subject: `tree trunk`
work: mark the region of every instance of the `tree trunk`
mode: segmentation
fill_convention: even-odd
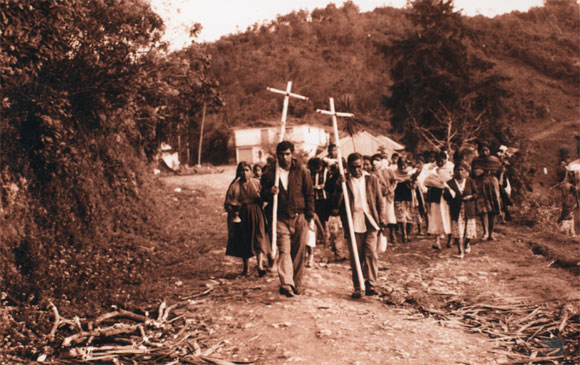
[[[204,102],[202,110],[202,119],[201,123],[200,136],[198,150],[198,158],[197,165],[201,167],[201,157],[202,145],[204,126],[205,122],[206,108],[206,102]]]

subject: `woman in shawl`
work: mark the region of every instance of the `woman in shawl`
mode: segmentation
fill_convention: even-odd
[[[425,178],[424,185],[429,187],[426,200],[429,204],[429,214],[428,233],[436,236],[436,242],[432,247],[437,250],[441,249],[440,237],[443,235],[447,237],[447,247],[451,247],[451,223],[448,203],[442,197],[444,189],[447,188],[447,182],[453,177],[453,172],[454,164],[449,161],[445,152],[439,152],[436,157],[436,168],[431,171]]]
[[[382,156],[381,154],[376,154],[371,157],[373,173],[378,177],[383,197],[385,201],[385,210],[383,213],[385,218],[385,222],[389,228],[389,239],[392,245],[395,243],[394,229],[395,229],[397,223],[394,205],[394,192],[397,186],[394,171],[387,166],[384,166]]]
[[[395,170],[395,176],[397,181],[396,188],[394,192],[394,200],[396,220],[401,236],[401,242],[406,243],[410,242],[409,236],[414,218],[416,216],[413,201],[413,191],[415,187],[415,183],[412,178],[413,171],[410,167],[405,159],[401,157],[397,162],[397,170]]]
[[[474,160],[472,164],[472,170],[477,187],[479,193],[477,197],[476,204],[477,214],[480,216],[484,232],[483,240],[494,240],[493,233],[495,216],[500,214],[501,210],[501,203],[499,183],[496,175],[502,168],[502,164],[499,158],[491,155],[489,146],[485,142],[480,142],[478,146],[479,157]]]
[[[458,254],[456,257],[463,259],[465,253],[470,253],[470,239],[476,238],[476,214],[475,201],[478,194],[476,184],[469,176],[470,165],[463,161],[456,161],[454,169],[454,178],[447,183],[448,187],[445,190],[444,197],[449,203],[452,231],[452,235],[458,248]]]
[[[265,227],[265,220],[262,208],[262,202],[260,198],[260,182],[256,179],[251,177],[252,173],[252,169],[250,165],[245,162],[240,162],[237,167],[235,178],[229,186],[224,204],[225,209],[228,213],[228,240],[227,244],[226,255],[242,258],[244,267],[241,275],[248,276],[248,264],[249,258],[255,255],[257,259],[257,268],[259,276],[264,276],[266,272],[263,265],[263,255],[271,253],[271,249]]]
[[[424,160],[423,156],[419,155],[415,161],[415,171],[412,178],[415,182],[415,187],[413,191],[413,201],[415,206],[415,210],[416,216],[415,220],[417,224],[418,231],[418,235],[421,236],[423,232],[427,233],[428,223],[428,214],[426,201],[425,196],[427,189],[423,184],[426,176],[426,172],[424,170]],[[422,229],[423,222],[425,222],[425,230]]]

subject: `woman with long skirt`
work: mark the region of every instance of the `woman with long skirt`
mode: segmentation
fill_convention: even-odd
[[[410,241],[409,235],[410,235],[412,225],[416,216],[413,204],[413,190],[415,186],[415,183],[412,179],[412,175],[413,171],[403,158],[399,158],[397,163],[398,167],[395,173],[397,184],[394,194],[394,201],[396,220],[401,236],[401,243],[409,243]]]
[[[474,160],[472,164],[472,169],[474,177],[479,193],[476,203],[477,214],[480,216],[484,232],[483,240],[494,240],[493,236],[495,216],[499,215],[501,211],[501,202],[499,182],[496,176],[497,172],[502,169],[501,161],[496,157],[491,155],[489,147],[486,143],[480,142],[478,146],[479,157]]]
[[[397,223],[395,211],[395,205],[394,201],[395,191],[397,184],[394,172],[389,166],[384,166],[381,154],[376,154],[371,157],[373,172],[379,179],[381,190],[385,203],[385,207],[384,216],[385,222],[389,228],[389,242],[394,245],[396,241],[394,233]]]
[[[266,273],[263,262],[264,255],[271,254],[271,249],[266,231],[265,219],[262,207],[262,201],[260,198],[260,182],[256,179],[252,177],[252,169],[250,165],[245,162],[240,162],[237,167],[236,176],[230,185],[227,192],[224,206],[228,214],[228,240],[227,244],[226,255],[241,258],[243,261],[243,270],[241,274],[244,276],[248,276],[248,264],[249,258],[255,255],[257,260],[257,268],[259,276],[264,276]]]
[[[447,238],[447,247],[451,246],[451,222],[448,203],[442,198],[444,189],[447,187],[446,182],[450,180],[453,175],[454,164],[447,160],[447,155],[443,152],[439,152],[436,158],[436,168],[425,178],[424,185],[430,187],[427,196],[427,200],[429,203],[429,218],[428,233],[435,236],[436,240],[432,247],[437,250],[441,250],[441,245],[440,240],[442,236]]]

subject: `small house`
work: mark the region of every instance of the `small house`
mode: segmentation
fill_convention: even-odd
[[[164,165],[164,166],[174,171],[178,171],[180,167],[180,163],[178,151],[171,146],[165,143],[161,143],[160,159]]]
[[[275,153],[275,148],[279,140],[280,128],[276,126],[268,127],[244,128],[238,128],[234,129],[234,137],[236,156],[236,162],[245,161],[251,164],[260,163],[265,163],[267,158]],[[324,148],[328,145],[329,135],[327,131],[323,128],[306,124],[297,124],[295,125],[286,125],[284,139],[294,143],[296,151],[303,151],[310,157],[314,157],[319,148]]]
[[[362,130],[351,136],[345,136],[340,138],[340,149],[341,154],[345,159],[350,153],[357,152],[363,155],[368,155],[370,156],[379,152],[382,148],[387,152],[389,156],[394,153],[392,152],[404,150],[405,146],[385,136],[381,135],[375,136],[364,130]],[[324,157],[327,155],[327,151],[323,151],[318,157]]]

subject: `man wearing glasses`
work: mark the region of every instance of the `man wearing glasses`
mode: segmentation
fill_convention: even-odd
[[[351,208],[353,225],[359,257],[361,261],[362,272],[365,282],[365,292],[367,296],[377,295],[376,284],[378,273],[377,236],[379,231],[384,225],[384,205],[378,179],[374,176],[363,170],[363,156],[358,153],[353,153],[348,156],[347,164],[349,169],[346,178],[346,184]],[[337,194],[334,200],[339,209],[345,232],[345,237],[350,237],[349,229],[341,186],[343,178],[339,176],[336,188]],[[352,245],[349,245],[350,259],[354,289],[352,297],[357,299],[362,297],[362,287],[357,275],[352,250]]]

